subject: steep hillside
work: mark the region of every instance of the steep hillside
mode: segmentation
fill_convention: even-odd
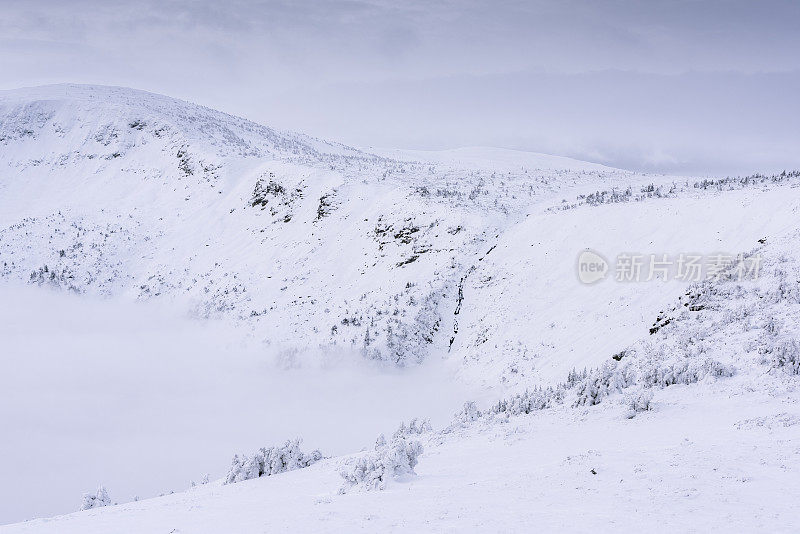
[[[548,159],[516,155],[498,169],[443,155],[436,162],[386,158],[296,134],[280,132],[229,115],[165,97],[126,89],[78,86],[57,86],[3,93],[0,99],[0,260],[3,278],[50,285],[73,291],[146,299],[155,297],[186,298],[198,317],[230,316],[247,324],[266,341],[291,351],[330,345],[353,347],[369,358],[401,364],[421,361],[433,346],[448,347],[457,282],[504,229],[518,221],[535,201],[570,187],[619,181],[629,173],[575,162],[576,171],[567,170],[563,157],[551,168],[536,168]]]

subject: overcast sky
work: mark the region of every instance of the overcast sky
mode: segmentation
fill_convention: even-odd
[[[687,173],[740,173],[800,166],[800,2],[752,1],[443,1],[177,1],[153,2],[0,0],[0,89],[65,82],[130,86],[193,101],[281,128],[303,131],[355,145],[428,149],[486,145],[561,154],[628,168]]]

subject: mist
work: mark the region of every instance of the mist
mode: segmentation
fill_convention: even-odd
[[[423,416],[440,428],[473,392],[455,382],[450,369],[434,358],[424,365],[403,371],[370,366],[358,353],[282,352],[224,321],[203,321],[189,318],[179,304],[156,301],[141,302],[68,294],[34,286],[22,287],[0,284],[0,325],[0,383],[3,438],[0,442],[0,470],[7,491],[0,503],[0,524],[78,511],[83,493],[93,492],[103,483],[116,503],[186,490],[192,481],[199,483],[207,472],[213,480],[224,476],[234,454],[251,454],[262,447],[282,444],[285,440],[302,436],[304,450],[320,449],[327,457],[353,452],[374,441],[381,432],[390,435],[400,422]]]

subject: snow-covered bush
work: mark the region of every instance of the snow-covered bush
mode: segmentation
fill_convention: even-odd
[[[319,450],[315,450],[310,453],[305,453],[300,450],[300,444],[302,440],[298,439],[288,441],[281,447],[275,446],[261,449],[251,457],[235,455],[228,473],[225,479],[225,484],[234,483],[263,476],[269,476],[284,472],[307,467],[322,459],[323,455]]]
[[[652,409],[652,400],[654,396],[653,389],[637,388],[625,394],[625,403],[629,409],[629,418],[633,418],[638,413],[648,411]]]
[[[777,184],[792,180],[800,177],[800,171],[781,172],[783,173],[770,175],[755,174],[742,177],[740,176],[711,180],[707,179],[694,183],[694,187],[700,189],[704,189],[731,190],[764,185],[765,184]]]
[[[410,436],[419,435],[432,432],[433,428],[428,419],[422,420],[415,418],[409,422],[408,427],[403,421],[397,431],[392,435],[393,440],[405,438]]]
[[[574,386],[581,382],[588,374],[588,369],[584,367],[583,371],[579,371],[573,367],[573,370],[569,373],[565,383],[565,387],[569,388]],[[622,351],[611,357],[618,361],[625,356],[625,351]]]
[[[780,320],[775,318],[776,317],[770,316],[763,325],[763,329],[766,334],[770,336],[777,336],[780,332],[782,328],[782,324]]]
[[[665,361],[659,358],[649,357],[647,358],[625,358],[620,361],[610,360],[597,369],[590,371],[587,377],[577,385],[577,395],[576,406],[598,404],[607,396],[633,386],[663,388],[671,385],[696,383],[707,377],[730,377],[736,372],[733,367],[709,358],[700,359],[681,357]]]
[[[340,474],[345,481],[339,493],[344,493],[356,487],[366,490],[385,489],[389,481],[415,475],[414,468],[418,462],[418,457],[423,453],[423,446],[419,441],[401,438],[379,447],[375,450],[345,462],[340,469]]]
[[[773,302],[787,301],[793,303],[800,303],[800,288],[798,284],[784,280],[779,282],[771,292],[771,293],[768,297]]]
[[[330,214],[333,210],[333,199],[336,192],[335,190],[324,194],[320,197],[317,212],[316,220],[320,220]]]
[[[284,186],[276,181],[274,173],[269,173],[269,179],[265,178],[261,178],[256,182],[253,193],[250,200],[250,204],[252,207],[261,206],[262,208],[268,205],[270,201],[270,197],[275,198],[280,198],[286,195],[286,190]]]
[[[574,406],[590,406],[598,404],[609,395],[623,392],[631,388],[637,388],[635,393],[630,393],[626,401],[635,412],[648,410],[653,395],[649,388],[663,388],[671,385],[696,383],[707,377],[728,377],[734,374],[735,368],[706,357],[667,357],[661,352],[646,357],[638,356],[635,348],[631,347],[625,351],[625,356],[611,359],[598,368],[581,372],[572,371],[566,381],[554,387],[535,388],[499,401],[484,412],[479,410],[474,402],[469,402],[456,414],[452,423],[444,432],[451,432],[483,417],[496,415],[515,416],[551,408],[563,403],[569,391],[575,393]]]
[[[564,387],[561,385],[555,388],[550,387],[544,388],[537,387],[532,390],[527,390],[523,393],[514,395],[507,399],[502,400],[492,407],[491,413],[504,413],[511,415],[527,414],[531,412],[553,407],[553,406],[562,402],[564,394]]]
[[[209,483],[209,479],[210,475],[206,473],[201,479],[200,483],[198,484],[204,485]],[[198,485],[193,481],[194,480],[190,481],[190,487],[195,487]]]
[[[443,431],[447,433],[451,432],[457,428],[462,428],[479,419],[485,415],[477,407],[476,403],[473,401],[469,401],[465,403],[463,408],[454,415],[453,422]]]
[[[109,506],[113,504],[109,496],[107,491],[103,485],[100,485],[95,494],[88,493],[84,494],[82,504],[79,510],[87,510],[102,507]]]
[[[792,338],[779,338],[770,345],[762,348],[762,352],[768,356],[768,364],[773,368],[782,370],[792,375],[796,375],[800,374],[800,342]]]
[[[610,190],[596,191],[587,195],[583,194],[577,196],[575,203],[568,203],[565,198],[557,209],[564,210],[573,209],[583,205],[596,206],[606,204],[622,203],[635,201],[636,202],[645,200],[651,198],[661,198],[674,197],[680,191],[685,191],[689,184],[678,184],[674,182],[665,192],[661,185],[657,186],[652,183],[645,186],[641,187],[638,193],[629,186],[623,191],[613,188]]]
[[[501,415],[506,417],[530,413],[534,411],[550,408],[563,402],[565,393],[569,388],[564,384],[560,384],[554,388],[552,387],[542,388],[538,387],[499,401],[484,412],[479,410],[474,402],[467,402],[461,410],[455,414],[453,421],[443,432],[448,433],[458,428],[466,427],[472,422],[487,416]]]

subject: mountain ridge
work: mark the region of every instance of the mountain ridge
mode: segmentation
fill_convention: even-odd
[[[142,91],[91,86],[61,85],[1,93],[0,100],[0,160],[7,178],[0,184],[5,200],[2,211],[4,277],[56,285],[79,292],[124,293],[139,299],[175,294],[191,295],[195,312],[202,317],[228,314],[253,323],[285,306],[302,309],[306,295],[283,298],[285,289],[317,277],[317,295],[339,291],[330,304],[339,309],[325,326],[314,324],[319,343],[355,345],[371,358],[399,363],[424,359],[418,347],[437,344],[446,348],[452,326],[443,323],[454,298],[455,285],[491,238],[526,215],[533,201],[571,187],[634,176],[619,170],[578,166],[577,170],[528,168],[517,162],[501,170],[444,159],[438,162],[393,159],[298,134],[282,132],[201,106]],[[312,265],[311,257],[326,258],[334,285],[301,265]],[[297,311],[297,323],[279,339],[305,338],[305,312]],[[371,258],[344,271],[332,267],[344,258]],[[402,274],[404,281],[382,287],[392,273]],[[351,298],[365,295],[375,303],[354,305]],[[395,298],[414,303],[409,307],[393,308]],[[351,254],[339,255],[345,243],[357,246]],[[72,226],[75,235],[52,238]],[[284,284],[265,289],[276,276]],[[79,234],[89,236],[89,245],[78,239]]]

